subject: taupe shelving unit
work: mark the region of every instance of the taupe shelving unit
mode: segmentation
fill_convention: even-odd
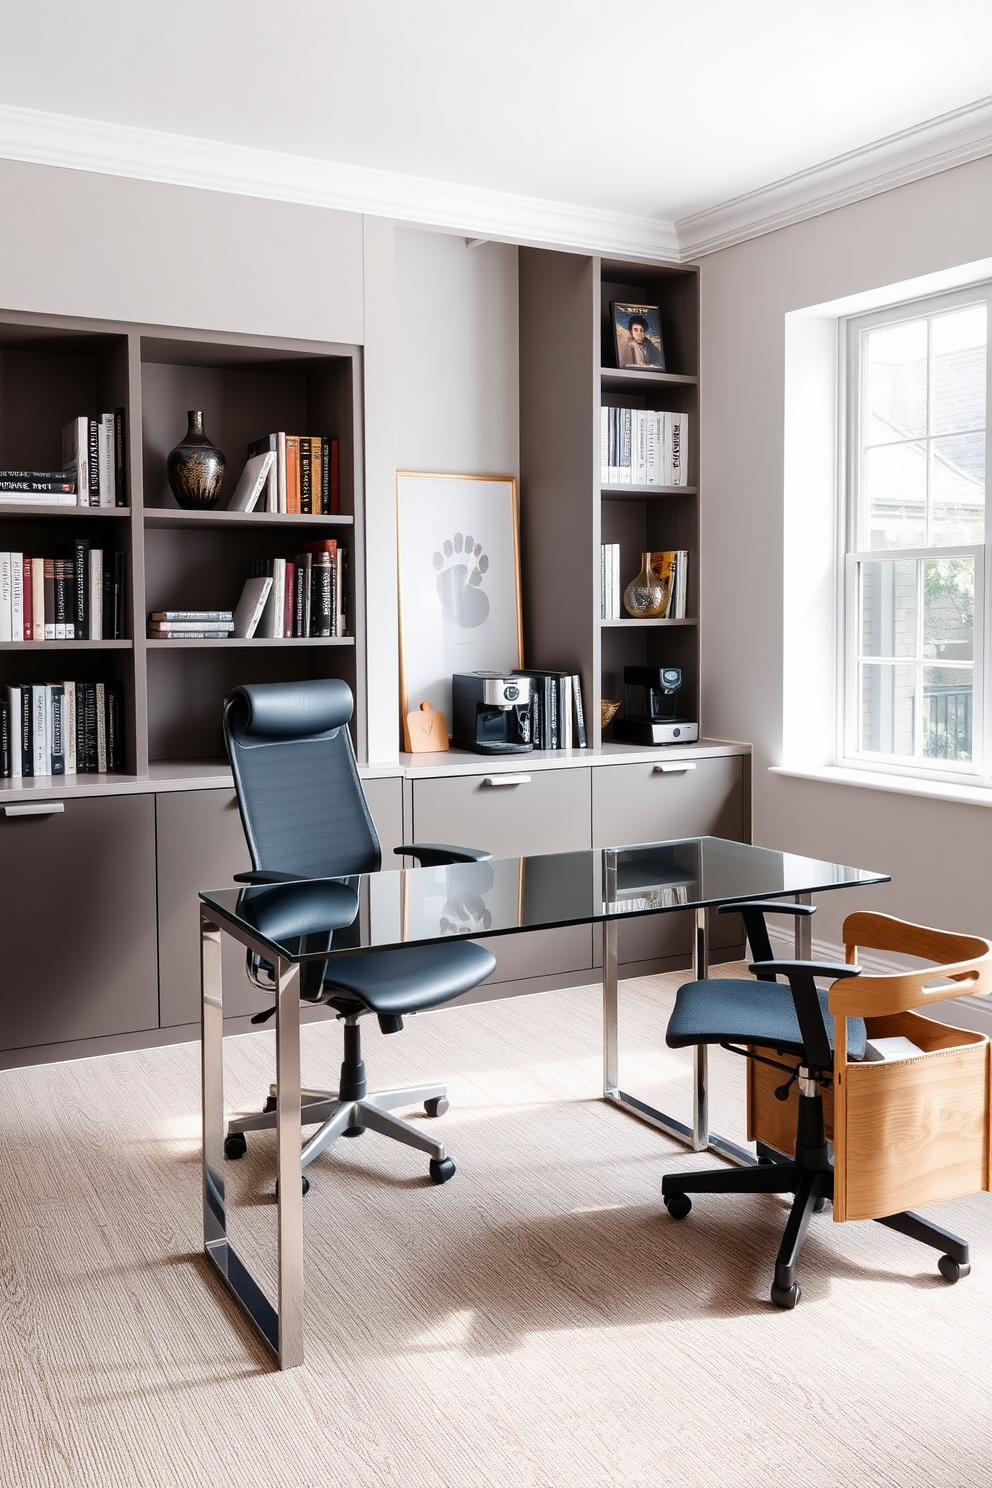
[[[235,683],[342,676],[356,693],[355,742],[360,759],[366,753],[360,348],[351,346],[0,312],[0,466],[19,468],[60,468],[62,427],[76,415],[125,408],[128,507],[107,510],[22,503],[0,506],[0,549],[45,556],[79,535],[126,556],[126,640],[5,643],[0,647],[0,682],[114,681],[123,687],[127,767],[120,773],[0,780],[0,1064],[5,1067],[196,1037],[198,1013],[197,890],[250,866],[222,746],[222,698]],[[339,438],[341,454],[341,516],[179,511],[168,488],[164,459],[183,434],[189,408],[203,409],[207,431],[228,457],[228,491],[239,477],[248,442],[280,429]],[[348,636],[334,639],[167,642],[146,640],[146,612],[160,608],[227,608],[236,604],[253,558],[291,556],[308,541],[334,534],[349,546]],[[231,1011],[242,1027],[258,1001],[235,991]],[[392,802],[381,788],[374,808],[388,824]],[[231,965],[230,985],[238,985],[239,967]]]
[[[0,505],[0,548],[44,555],[79,534],[125,553],[127,640],[0,644],[0,680],[13,683],[92,679],[124,684],[127,773],[100,781],[125,785],[150,774],[167,781],[170,764],[224,765],[220,701],[236,683],[328,676],[344,677],[356,695],[355,742],[360,759],[365,754],[361,438],[358,347],[0,312],[0,465],[19,468],[60,468],[62,426],[76,415],[126,408],[128,508],[103,509],[28,504]],[[329,516],[179,510],[167,484],[165,456],[183,435],[188,408],[202,408],[208,433],[227,456],[227,492],[236,484],[249,442],[279,428],[339,438],[341,455],[341,514]],[[162,608],[233,608],[254,558],[290,556],[310,540],[338,535],[349,549],[348,636],[327,639],[176,642],[146,640],[146,612]],[[2,781],[0,801],[37,794],[42,781]],[[43,782],[52,792],[83,786],[99,777],[77,776]]]
[[[591,744],[599,743],[600,699],[623,697],[623,667],[630,664],[680,666],[684,679],[679,711],[699,720],[698,560],[699,556],[699,344],[698,273],[696,268],[527,249],[520,249],[521,511],[526,660],[527,664],[580,671]],[[600,481],[600,410],[603,405],[664,410],[689,414],[688,485],[676,488],[603,486]],[[686,620],[600,620],[600,543],[620,543],[622,586],[637,574],[644,550],[684,549],[690,553]],[[610,306],[613,300],[659,305],[667,370],[663,373],[616,368]]]

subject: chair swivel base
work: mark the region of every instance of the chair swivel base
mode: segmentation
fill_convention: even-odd
[[[794,1200],[776,1257],[774,1281],[770,1293],[772,1303],[787,1310],[795,1307],[802,1293],[794,1274],[812,1215],[825,1207],[826,1200],[833,1198],[834,1176],[822,1127],[822,1103],[819,1097],[801,1096],[796,1157],[792,1160],[758,1143],[759,1164],[748,1168],[716,1169],[666,1175],[662,1182],[662,1197],[671,1218],[684,1219],[692,1208],[689,1193],[794,1194]],[[912,1211],[878,1218],[877,1222],[941,1251],[938,1267],[945,1280],[952,1283],[970,1272],[968,1243]]]
[[[391,1113],[397,1107],[421,1103],[430,1117],[443,1115],[448,1107],[445,1085],[436,1084],[369,1092],[357,1098],[341,1099],[338,1092],[308,1089],[302,1092],[302,1125],[320,1124],[318,1131],[304,1143],[301,1152],[301,1169],[305,1167],[343,1136],[356,1137],[370,1130],[430,1155],[430,1179],[440,1185],[455,1174],[455,1164],[447,1156],[442,1142],[419,1131],[408,1122]],[[246,1149],[245,1132],[275,1129],[275,1087],[270,1087],[270,1096],[262,1113],[235,1117],[228,1124],[224,1155],[232,1159],[242,1157]]]

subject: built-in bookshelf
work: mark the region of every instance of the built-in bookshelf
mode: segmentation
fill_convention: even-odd
[[[87,537],[91,546],[124,553],[124,639],[0,642],[0,686],[88,680],[116,684],[122,703],[126,768],[112,775],[0,781],[3,800],[40,789],[134,789],[136,782],[152,779],[160,786],[195,771],[227,778],[221,724],[223,698],[235,684],[320,677],[344,677],[356,696],[354,731],[359,758],[365,754],[361,468],[358,347],[0,311],[0,467],[54,471],[63,465],[62,429],[72,418],[123,407],[127,506],[106,508],[45,504],[36,499],[0,504],[0,551],[48,555]],[[169,641],[145,638],[149,611],[235,608],[254,561],[295,555],[309,543],[333,537],[348,549],[347,633],[340,636]],[[335,515],[225,510],[223,505],[236,485],[252,441],[287,429],[339,440],[341,505]],[[205,429],[228,460],[220,510],[181,510],[173,497],[166,475],[166,454],[184,437],[188,409],[203,410]]]
[[[595,743],[602,698],[624,698],[623,670],[626,665],[680,667],[684,676],[678,711],[699,721],[699,346],[698,273],[695,268],[526,249],[520,249],[521,514],[526,664],[580,671],[590,729]],[[601,409],[605,407],[682,413],[688,417],[687,481],[683,486],[608,484],[601,480]],[[686,616],[682,619],[601,619],[601,544],[619,544],[621,589],[637,574],[644,551],[685,550],[688,554]],[[613,301],[660,306],[665,371],[617,368],[611,307]],[[601,737],[612,739],[612,724]]]

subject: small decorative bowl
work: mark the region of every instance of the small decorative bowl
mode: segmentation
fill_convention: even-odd
[[[604,699],[601,699],[601,730],[605,730],[614,717],[621,705],[621,701],[613,699]]]

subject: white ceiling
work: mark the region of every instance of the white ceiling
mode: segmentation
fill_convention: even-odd
[[[30,0],[2,0],[0,110],[24,129],[23,109],[61,115],[434,181],[474,191],[509,193],[589,211],[675,222],[992,95],[992,0],[167,0]]]

